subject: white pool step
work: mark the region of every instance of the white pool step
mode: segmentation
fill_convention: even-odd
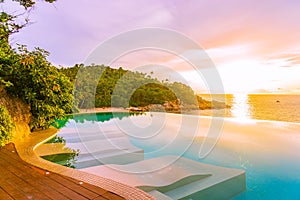
[[[131,144],[128,138],[123,135],[119,134],[118,137],[112,137],[112,135],[109,137],[98,137],[94,140],[89,140],[90,138],[86,140],[82,140],[77,143],[68,143],[64,144],[60,143],[56,143],[50,144],[48,143],[40,145],[35,151],[40,156],[51,155],[55,154],[68,153],[72,153],[74,149],[75,151],[79,150],[79,155],[75,158],[77,162],[73,165],[77,168],[83,168],[88,167],[105,164],[117,164],[121,165],[144,160],[144,153],[143,149],[138,148]]]
[[[76,158],[77,162],[73,165],[78,169],[85,168],[95,166],[106,164],[116,164],[120,165],[132,163],[137,162],[144,160],[144,151],[141,149],[135,148],[137,149],[118,149],[120,150],[113,149],[96,152],[92,154],[78,154],[80,155]]]
[[[131,144],[131,143],[128,138],[129,137],[117,137],[115,138],[105,138],[97,140],[87,141],[82,141],[78,143],[68,143],[67,142],[66,147],[73,149],[79,149],[81,155],[86,154],[94,153],[96,152],[108,150],[113,149],[121,149],[119,150],[126,149],[130,150],[133,149],[140,149]]]
[[[178,158],[171,156],[165,156],[142,161],[125,165],[116,165],[96,166],[80,170],[102,176],[143,189],[149,192],[157,191],[172,199],[229,199],[245,190],[245,173],[243,170],[220,167],[206,164],[183,158]],[[163,169],[157,170],[159,166],[165,167]]]
[[[118,137],[116,138],[107,138],[98,140],[88,141],[83,141],[80,143],[68,143],[67,146],[72,149],[78,148],[80,152],[76,159],[77,160],[75,166],[77,168],[83,168],[88,167],[105,164],[117,164],[121,165],[139,161],[144,160],[144,153],[143,149],[138,148],[132,145],[127,137]]]
[[[65,128],[60,130],[58,134],[58,136],[63,137],[68,142],[72,142],[72,140],[81,138],[98,137],[96,136],[108,138],[112,137],[121,136],[125,136],[127,135],[123,133],[123,131],[118,128],[118,127],[110,125],[108,126],[103,126],[102,124],[101,128],[96,124],[91,125],[93,126],[74,128],[76,127],[70,128]]]
[[[124,137],[124,134],[118,131],[119,132],[113,131],[115,132],[106,133],[105,135],[101,133],[97,133],[90,135],[78,135],[78,134],[70,136],[63,136],[63,137],[67,142],[68,143],[79,143],[83,141],[91,141],[104,139],[109,138],[113,138]]]

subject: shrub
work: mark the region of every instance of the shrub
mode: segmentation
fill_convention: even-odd
[[[31,130],[42,129],[46,129],[57,119],[63,118],[66,113],[72,113],[73,100],[72,91],[73,87],[68,77],[61,73],[59,71],[56,67],[52,66],[50,62],[48,62],[46,58],[49,54],[47,51],[37,48],[33,51],[29,51],[24,45],[18,48],[19,51],[17,56],[18,58],[13,67],[10,80],[13,86],[6,89],[11,94],[17,96],[30,105],[33,118],[30,125]]]
[[[66,113],[70,113],[72,109],[73,98],[72,93],[72,85],[68,78],[59,72],[46,58],[50,54],[39,47],[30,52],[24,45],[20,45],[17,50],[12,48],[9,43],[9,39],[12,34],[17,32],[27,25],[30,19],[22,17],[29,14],[29,9],[35,4],[36,0],[12,0],[19,3],[20,5],[19,9],[23,9],[28,10],[28,14],[26,11],[20,18],[19,15],[9,14],[4,11],[0,11],[0,84],[4,85],[7,92],[20,98],[30,105],[32,116],[33,118],[30,125],[31,130],[40,129],[46,129],[57,119],[64,117]],[[8,128],[10,128],[3,124],[7,121],[1,121],[1,144],[5,139]],[[56,0],[43,0],[46,2],[52,3]],[[0,0],[1,4],[7,0]],[[7,118],[1,115],[6,120],[9,118]]]
[[[6,144],[6,143],[12,139],[12,133],[14,125],[13,121],[6,108],[5,107],[0,105],[0,146],[2,146]]]

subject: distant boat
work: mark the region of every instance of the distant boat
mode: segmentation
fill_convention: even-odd
[[[278,100],[275,102],[279,103],[281,101]]]

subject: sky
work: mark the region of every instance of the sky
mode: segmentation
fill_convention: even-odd
[[[91,0],[58,0],[55,4],[50,4],[39,1],[29,14],[32,24],[11,37],[12,46],[17,43],[26,44],[31,48],[38,46],[47,50],[51,53],[49,59],[55,66],[72,66],[77,63],[83,63],[95,48],[111,38],[124,32],[142,28],[153,27],[171,30],[184,35],[197,43],[207,54],[214,64],[219,74],[223,84],[225,93],[300,93],[300,1],[294,0],[268,0],[264,1],[254,0],[249,1],[239,0],[155,0],[151,1],[143,0],[136,1],[126,0],[107,1]],[[110,66],[136,70],[139,66],[158,65],[166,66],[178,73],[198,92],[207,92],[209,88],[205,76],[199,76],[194,68],[188,63],[176,55],[160,50],[141,49],[116,58]],[[0,9],[14,12],[21,12],[19,6],[8,2],[2,5]],[[164,77],[172,80],[172,75],[168,74]],[[150,71],[160,69],[149,67]]]

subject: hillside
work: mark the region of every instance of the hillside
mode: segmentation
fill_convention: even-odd
[[[74,94],[79,108],[91,108],[95,107],[99,108],[104,107],[139,107],[139,110],[147,111],[150,110],[156,110],[158,111],[163,109],[170,112],[180,112],[184,110],[201,109],[224,108],[226,107],[225,103],[213,101],[215,102],[208,101],[195,94],[191,87],[182,83],[178,82],[162,81],[155,78],[148,74],[139,72],[135,72],[121,68],[115,69],[108,66],[100,65],[85,66],[83,64],[68,68],[61,68],[60,72],[69,77],[74,86]]]
[[[120,68],[116,69],[106,66],[101,65],[85,66],[76,65],[71,68],[63,68],[59,70],[71,79],[75,89],[74,94],[78,103],[78,108],[105,107],[118,107],[141,106],[145,106],[151,104],[162,104],[168,101],[172,101],[179,99],[186,104],[196,104],[196,99],[194,95],[194,91],[188,86],[178,82],[164,82],[152,77],[149,75],[144,73],[131,71]]]

